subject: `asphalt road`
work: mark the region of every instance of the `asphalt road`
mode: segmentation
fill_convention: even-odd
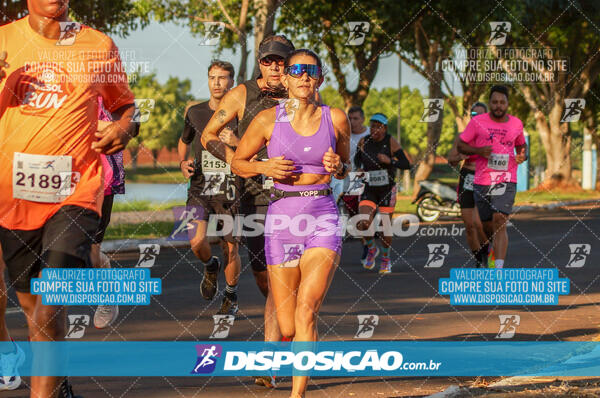
[[[393,273],[385,276],[363,269],[359,262],[361,247],[357,240],[344,244],[342,261],[321,310],[318,323],[320,338],[324,340],[353,340],[358,328],[357,315],[377,314],[380,319],[371,339],[380,340],[495,341],[500,328],[499,314],[520,315],[520,323],[512,340],[580,341],[593,340],[600,332],[600,287],[596,252],[599,246],[600,210],[589,205],[571,208],[515,215],[509,230],[510,244],[506,267],[558,267],[561,277],[571,279],[571,295],[561,297],[558,306],[450,306],[448,297],[437,294],[438,278],[448,277],[450,268],[464,266],[468,260],[469,252],[464,235],[450,236],[414,236],[394,239],[392,253]],[[82,340],[97,341],[198,341],[207,340],[213,329],[212,315],[218,310],[221,299],[220,294],[210,303],[202,299],[198,290],[203,270],[188,249],[162,249],[151,275],[163,279],[163,294],[154,298],[150,306],[122,307],[118,322],[108,330],[87,329]],[[76,393],[86,397],[288,397],[291,381],[285,379],[275,391],[255,386],[250,378],[155,378],[90,378],[72,378]],[[394,397],[425,396],[442,390],[451,384],[468,383],[476,378],[404,378],[384,379],[372,378],[324,378],[312,380],[307,397]],[[262,319],[264,300],[255,285],[251,270],[244,267],[239,285],[240,312],[226,340],[263,340]],[[8,312],[7,321],[12,337],[16,340],[27,339],[24,315],[12,307]],[[582,268],[565,268],[570,258],[570,244],[590,244],[591,252]],[[446,243],[450,248],[440,268],[424,268],[429,256],[428,244]],[[443,230],[456,232],[461,225],[452,220],[421,226],[418,234],[428,235]],[[138,259],[138,253],[120,253],[113,256],[113,266],[132,267]],[[1,393],[3,397],[27,397],[27,377],[19,390]],[[68,313],[93,315],[93,307],[71,307]],[[221,287],[225,281],[221,274]]]

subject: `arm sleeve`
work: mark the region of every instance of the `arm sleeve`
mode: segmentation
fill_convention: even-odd
[[[192,143],[195,135],[195,130],[190,120],[189,115],[189,110],[187,111],[184,123],[184,128],[182,133],[181,140],[184,143],[188,145]]]
[[[473,119],[471,119],[464,131],[459,135],[459,137],[463,142],[468,143],[474,141],[474,140],[476,133],[476,124]]]
[[[397,159],[392,163],[394,167],[404,170],[410,169],[410,164],[404,153],[405,152],[401,149],[400,149],[393,153],[393,157]]]

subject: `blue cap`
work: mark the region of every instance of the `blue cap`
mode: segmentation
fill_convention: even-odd
[[[387,126],[388,122],[388,119],[384,114],[380,113],[375,113],[370,119],[370,121],[375,121]]]

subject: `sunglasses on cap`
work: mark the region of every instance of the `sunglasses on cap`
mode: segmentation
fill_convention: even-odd
[[[321,69],[319,66],[312,64],[292,64],[285,68],[285,73],[293,77],[297,78],[301,77],[306,72],[310,78],[314,79],[318,79],[321,75]]]
[[[284,61],[285,61],[282,57],[271,55],[269,55],[259,60],[260,64],[264,66],[271,66],[274,62],[279,66],[284,66]]]

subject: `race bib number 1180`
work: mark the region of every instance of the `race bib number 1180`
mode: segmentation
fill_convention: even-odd
[[[492,153],[488,160],[488,168],[495,170],[504,171],[508,170],[509,158],[509,154],[502,154]]]

